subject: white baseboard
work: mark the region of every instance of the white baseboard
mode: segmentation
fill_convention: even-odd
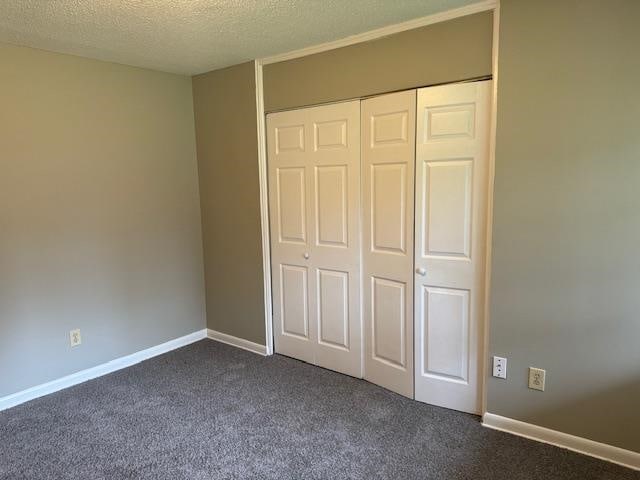
[[[207,334],[205,329],[177,338],[156,346],[122,357],[113,360],[103,364],[71,374],[61,378],[0,398],[0,411],[16,406],[23,403],[78,384],[113,372],[133,365],[142,361],[206,338]]]
[[[258,354],[263,356],[267,356],[267,347],[264,345],[258,344],[245,339],[240,338],[210,329],[207,329],[207,337],[213,340],[233,346]]]
[[[483,416],[482,425],[489,428],[513,434],[530,439],[560,447],[624,466],[636,470],[640,470],[640,453],[639,453],[561,432],[486,412]]]

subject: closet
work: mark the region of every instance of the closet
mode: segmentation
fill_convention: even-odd
[[[410,90],[359,100],[275,113],[267,115],[267,139],[275,352],[364,379],[416,400],[478,414],[481,396],[486,221],[488,182],[490,80]]]

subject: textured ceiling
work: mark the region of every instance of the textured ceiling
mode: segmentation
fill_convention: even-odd
[[[262,57],[285,52],[341,38],[391,24],[469,4],[476,0],[0,0],[0,42],[10,43],[176,73],[195,74]]]

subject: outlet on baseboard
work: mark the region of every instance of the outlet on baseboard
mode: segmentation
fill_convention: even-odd
[[[543,391],[545,390],[545,384],[546,370],[533,367],[529,367],[529,380],[528,385],[530,389],[533,389]]]
[[[498,378],[507,379],[507,358],[494,356],[493,359],[493,376]]]
[[[70,344],[72,347],[77,346],[81,344],[81,336],[80,329],[70,330]]]

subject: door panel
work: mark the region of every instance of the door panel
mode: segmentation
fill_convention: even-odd
[[[304,125],[290,125],[292,126],[275,127],[276,153],[279,154],[286,152],[305,152],[305,146]]]
[[[468,381],[468,343],[469,321],[469,291],[423,287],[422,306],[422,320],[425,326],[425,332],[423,336],[424,345],[423,368],[422,374],[426,376],[439,377],[464,381]]]
[[[274,340],[276,352],[358,377],[362,375],[361,359],[360,258],[360,103],[356,101],[271,114],[267,118],[269,191],[274,311]]]
[[[315,150],[323,149],[342,148],[347,148],[347,120],[340,120],[336,121],[314,122],[314,140]]]
[[[413,399],[413,256],[415,125],[416,91],[408,91],[368,99],[361,102],[362,113],[363,213],[363,285],[363,308],[365,331],[365,379]]]
[[[296,167],[290,168],[281,168],[277,169],[277,213],[279,225],[280,242],[306,243],[306,199],[305,172],[304,168]]]
[[[318,294],[319,342],[327,346],[344,350],[349,348],[349,293],[348,289],[349,277],[348,272],[343,272],[318,269]]]
[[[387,113],[373,114],[371,117],[372,132],[371,137],[371,148],[380,147],[386,145],[394,144],[407,145],[409,135],[408,130],[408,119],[411,113],[406,111]]]
[[[372,179],[371,188],[371,220],[372,230],[371,235],[372,243],[371,247],[373,251],[384,252],[394,252],[402,255],[406,254],[406,215],[407,195],[406,191],[408,183],[406,173],[407,167],[405,163],[391,164],[371,165]]]
[[[490,81],[424,88],[418,90],[416,162],[416,206],[415,343],[415,398],[428,403],[473,413],[480,413],[481,342],[483,329],[486,218],[488,166]]]
[[[348,209],[347,166],[324,166],[316,167],[315,171],[316,213],[315,217],[316,221],[317,244],[324,246],[348,247]]]
[[[427,116],[424,133],[424,142],[443,140],[452,140],[458,138],[473,138],[474,134],[475,118],[475,103],[466,103],[466,104],[435,106],[427,106],[424,111],[425,115]]]
[[[427,162],[424,166],[425,189],[424,208],[426,218],[423,223],[424,231],[424,244],[423,255],[458,256],[469,257],[470,253],[472,181],[472,160],[459,160],[436,162]]]
[[[405,309],[406,287],[404,283],[386,279],[372,277],[372,333],[372,343],[373,347],[372,356],[376,360],[403,371],[406,367],[406,351],[405,332],[406,320]]]
[[[281,297],[282,319],[282,334],[301,338],[308,341],[308,333],[309,329],[308,318],[308,280],[307,269],[303,267],[286,265],[281,265]]]

